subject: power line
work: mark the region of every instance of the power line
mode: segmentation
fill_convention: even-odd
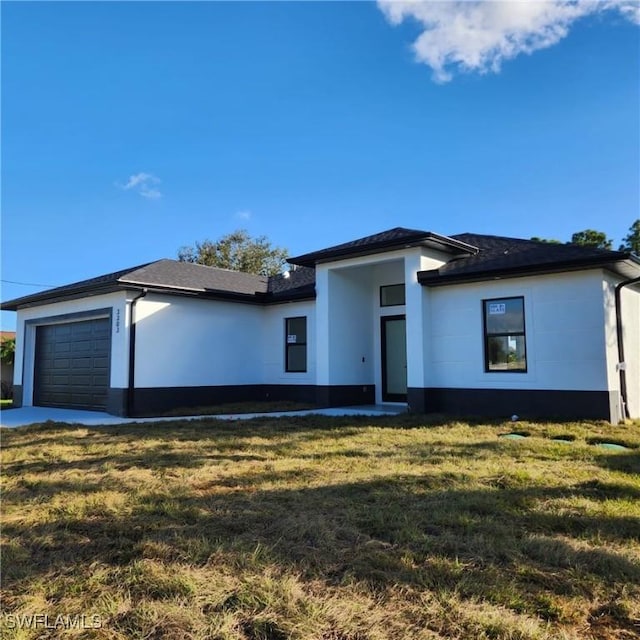
[[[55,285],[39,283],[31,283],[15,281],[2,279],[1,282],[4,283],[18,285],[26,286],[43,287],[54,287],[58,285]]]

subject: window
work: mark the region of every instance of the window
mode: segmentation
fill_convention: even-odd
[[[507,298],[487,300],[483,301],[484,313],[485,366],[485,372],[527,372],[525,336],[524,297]]]
[[[285,318],[285,342],[286,346],[285,361],[286,372],[307,372],[307,317]]]
[[[395,285],[380,286],[380,307],[401,305],[405,305],[405,288],[404,284],[399,284]]]

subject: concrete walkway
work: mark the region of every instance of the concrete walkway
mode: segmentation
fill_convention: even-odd
[[[75,410],[41,407],[26,407],[0,411],[0,426],[12,428],[50,421],[89,426],[171,421],[180,420],[197,420],[207,418],[213,418],[223,420],[236,420],[260,417],[302,416],[307,415],[342,416],[356,415],[375,416],[391,415],[406,412],[406,406],[398,405],[365,405],[351,407],[316,409],[297,411],[239,414],[226,414],[206,416],[178,416],[155,418],[124,418],[111,415],[103,412]]]

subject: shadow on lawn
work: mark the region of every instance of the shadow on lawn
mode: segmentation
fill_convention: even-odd
[[[124,571],[134,560],[151,559],[165,564],[186,563],[215,570],[218,562],[240,567],[251,561],[336,585],[359,580],[380,591],[402,585],[486,601],[554,621],[564,616],[550,596],[582,598],[585,593],[615,593],[621,587],[640,583],[640,566],[632,558],[601,542],[612,542],[616,547],[640,540],[640,527],[633,517],[549,510],[552,500],[584,499],[589,501],[640,500],[640,490],[632,486],[595,480],[567,486],[514,486],[498,478],[481,489],[465,489],[460,478],[453,478],[449,489],[445,474],[417,475],[315,487],[272,489],[272,484],[316,479],[311,469],[277,471],[256,467],[245,472],[222,476],[164,493],[149,492],[134,494],[126,512],[105,513],[98,502],[94,510],[77,517],[72,510],[53,512],[49,522],[25,525],[7,522],[4,526],[3,588],[7,594],[28,592],[29,585],[54,573],[82,575],[95,563]],[[305,440],[351,437],[372,424],[371,418],[354,427],[353,417],[319,425],[310,417],[273,433],[273,421],[265,420],[229,424],[216,421],[210,431],[201,425],[138,430],[135,426],[83,429],[88,443],[132,442],[131,452],[108,455],[90,455],[72,461],[30,460],[6,464],[4,474],[39,473],[42,477],[5,495],[5,501],[125,487],[80,480],[47,481],[46,473],[75,470],[94,472],[140,467],[149,469],[194,468],[217,462],[264,462],[297,448]],[[510,445],[499,441],[475,443],[436,443],[420,448],[402,447],[392,455],[423,462],[441,455],[480,456]],[[50,429],[34,429],[29,445],[80,444],[80,435],[57,430],[54,442]],[[634,453],[596,455],[596,462],[608,468],[633,474],[639,459]],[[238,453],[243,438],[264,438],[264,442],[251,442],[252,454]],[[610,623],[626,629],[632,622],[623,617]],[[354,448],[341,451],[345,457],[365,455]],[[185,450],[173,448],[170,441],[194,444]],[[137,453],[132,444],[143,441],[147,448]],[[330,450],[316,457],[335,456]],[[588,540],[601,541],[590,547]]]
[[[340,440],[351,437],[372,426],[402,429],[423,424],[416,416],[403,416],[368,417],[364,416],[330,417],[301,416],[289,421],[276,418],[260,418],[238,421],[204,420],[197,423],[190,422],[92,427],[46,423],[29,427],[17,435],[29,434],[34,436],[28,439],[20,438],[15,444],[4,441],[3,449],[34,447],[46,452],[48,447],[111,446],[115,443],[132,445],[130,453],[113,455],[88,455],[81,459],[66,460],[50,457],[34,460],[21,460],[4,464],[8,473],[51,473],[74,470],[98,470],[104,466],[114,469],[127,469],[135,466],[158,468],[175,466],[185,468],[200,467],[214,460],[243,461],[264,461],[271,457],[286,455],[299,449],[302,444],[315,441]],[[341,455],[356,457],[366,454],[354,450],[340,453],[326,452],[301,458]],[[251,449],[262,453],[254,454],[239,454],[243,439],[251,439]],[[175,443],[193,443],[194,450],[176,451]],[[256,437],[265,441],[255,442]],[[206,453],[215,449],[215,454]]]
[[[640,453],[637,449],[629,452],[601,455],[596,458],[598,464],[603,467],[610,470],[622,472],[634,475],[640,475]]]
[[[381,590],[400,584],[443,591],[455,591],[463,597],[479,598],[554,620],[560,614],[549,602],[548,594],[580,595],[585,584],[601,583],[608,591],[616,585],[640,583],[640,566],[627,557],[604,548],[590,547],[578,540],[596,537],[622,543],[640,536],[637,520],[625,517],[555,515],[544,511],[545,502],[568,495],[603,500],[622,495],[627,488],[587,483],[569,488],[434,489],[431,480],[413,477],[290,490],[245,490],[244,485],[277,480],[275,473],[234,476],[218,483],[218,492],[207,492],[207,487],[182,496],[148,493],[139,497],[128,515],[106,515],[98,510],[81,518],[61,512],[54,521],[32,525],[4,524],[4,535],[20,547],[20,562],[12,561],[12,545],[7,546],[4,559],[4,590],[24,592],[30,582],[55,571],[81,571],[93,563],[122,567],[136,560],[152,557],[162,562],[186,562],[205,567],[213,556],[241,564],[259,547],[265,550],[259,561],[333,584],[359,580]],[[73,489],[69,483],[57,487],[62,491]],[[235,491],[220,491],[220,487],[234,486]]]
[[[378,416],[316,416],[260,417],[248,419],[222,420],[212,416],[198,420],[139,423],[105,426],[86,426],[63,423],[47,422],[20,428],[19,432],[7,432],[8,437],[13,433],[22,437],[15,445],[8,441],[2,445],[5,449],[30,446],[46,446],[51,444],[78,445],[78,432],[83,432],[97,444],[109,444],[115,437],[135,443],[161,439],[165,441],[174,440],[180,442],[201,442],[214,439],[216,443],[230,442],[236,447],[238,439],[260,437],[277,440],[285,438],[292,442],[324,440],[329,432],[336,440],[351,437],[372,426],[390,429],[426,428],[447,425],[449,421],[441,417],[407,413]],[[24,435],[34,436],[29,440],[22,439]],[[490,420],[481,424],[491,424]]]

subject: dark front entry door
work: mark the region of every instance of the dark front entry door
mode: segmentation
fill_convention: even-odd
[[[406,339],[406,320],[405,315],[399,316],[387,316],[381,318],[382,364],[382,400],[390,402],[406,402],[407,396],[407,362]]]

